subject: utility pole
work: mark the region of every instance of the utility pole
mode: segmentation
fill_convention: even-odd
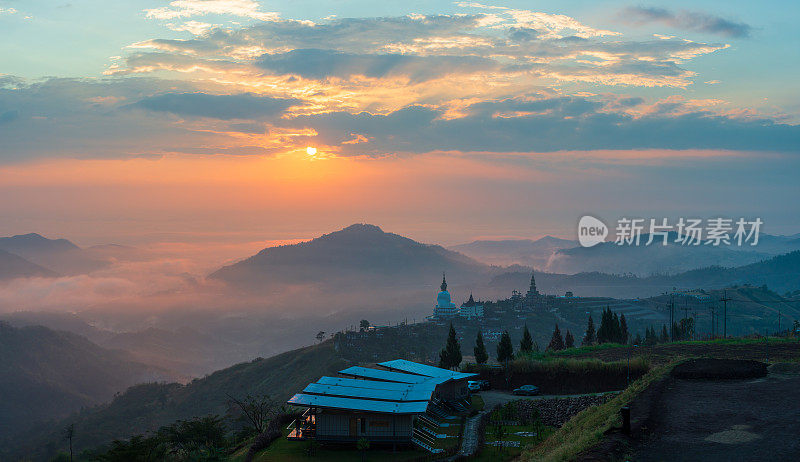
[[[711,338],[714,339],[715,337],[715,306],[711,305],[710,307],[711,313]]]
[[[674,290],[671,295],[670,304],[670,323],[671,341],[675,342],[674,321]]]
[[[724,303],[724,318],[723,329],[724,335],[723,333],[723,338],[727,338],[727,302],[731,300],[731,299],[727,297],[727,292],[725,289],[723,297],[719,300]]]

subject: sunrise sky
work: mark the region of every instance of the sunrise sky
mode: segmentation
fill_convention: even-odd
[[[612,220],[622,216],[663,217],[762,217],[765,233],[800,233],[800,126],[799,2],[705,1],[512,1],[485,3],[437,1],[319,1],[187,0],[165,1],[0,0],[0,235],[36,232],[85,245],[112,242],[137,245],[170,242],[236,244],[311,237],[357,222],[367,222],[427,242],[454,244],[484,237],[574,236],[577,219],[585,213]]]

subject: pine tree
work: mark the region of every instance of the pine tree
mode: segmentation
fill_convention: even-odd
[[[624,314],[622,314],[619,321],[620,323],[620,342],[618,343],[626,344],[629,342],[629,338],[630,334],[629,334],[626,320]]]
[[[634,345],[642,345],[643,341],[640,333],[637,333],[635,338],[634,339]]]
[[[501,337],[500,341],[497,346],[497,358],[498,362],[502,363],[506,363],[513,358],[514,353],[513,350],[513,346],[508,331],[504,331]]]
[[[589,318],[586,331],[581,345],[588,346],[594,344],[596,340],[596,336],[595,329],[592,317],[590,314]]]
[[[618,315],[614,312],[612,316],[611,332],[610,334],[611,342],[618,343],[622,343],[621,339],[622,335],[620,325],[620,321]],[[611,313],[610,308],[609,309],[609,313]]]
[[[565,335],[564,342],[564,344],[565,348],[573,348],[574,346],[574,338],[570,331],[568,330]]]
[[[653,326],[649,326],[646,330],[645,343],[646,345],[650,346],[654,345],[658,342],[658,338],[654,327]]]
[[[524,353],[528,353],[532,352],[533,348],[533,340],[526,323],[524,327],[523,336],[522,340],[520,342],[520,351]]]
[[[474,353],[475,359],[478,364],[483,364],[487,362],[488,356],[481,331],[479,329],[476,340],[476,344],[474,348]]]
[[[669,340],[669,336],[666,325],[662,325],[662,330],[661,337],[660,339],[661,343],[665,343]]]
[[[447,369],[458,367],[462,360],[460,344],[457,338],[456,332],[451,322],[447,342],[445,348],[440,353],[440,360],[439,367]]]
[[[609,307],[607,307],[602,313],[600,326],[597,331],[597,343],[604,343],[613,342],[614,340],[613,315]]]
[[[547,348],[548,350],[557,351],[564,349],[564,341],[561,334],[559,329],[558,324],[556,324],[550,343]]]

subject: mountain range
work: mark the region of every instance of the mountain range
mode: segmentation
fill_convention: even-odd
[[[670,275],[666,274],[641,277],[632,274],[616,275],[597,272],[584,272],[575,274],[535,273],[537,284],[540,290],[546,293],[561,295],[569,291],[578,296],[596,296],[622,298],[636,298],[653,296],[676,289],[685,290],[701,288],[712,289],[735,285],[747,284],[760,286],[765,285],[779,293],[800,289],[800,251],[794,251],[787,254],[771,257],[758,262],[736,267],[709,266]],[[514,271],[495,276],[489,285],[508,291],[527,287],[530,279],[530,273],[526,271]]]
[[[800,238],[796,236],[781,236],[761,234],[757,246],[732,244],[716,246],[708,245],[688,246],[675,244],[678,233],[670,232],[667,239],[669,245],[662,245],[661,237],[656,237],[651,245],[642,245],[649,240],[649,234],[641,234],[641,245],[618,245],[611,240],[588,248],[579,246],[578,242],[546,236],[537,240],[479,240],[449,248],[488,264],[503,265],[516,264],[551,273],[577,274],[583,272],[600,272],[610,274],[631,274],[639,276],[648,276],[660,274],[674,274],[688,270],[712,266],[735,267],[757,262],[769,257],[800,249]]]
[[[527,239],[483,240],[477,240],[469,243],[452,246],[448,248],[490,265],[506,266],[516,264],[541,269],[546,268],[553,254],[560,250],[572,248],[578,245],[577,241],[558,238],[550,236],[545,236],[537,240]]]
[[[87,248],[82,248],[66,239],[50,239],[36,233],[30,233],[6,237],[0,237],[0,280],[31,276],[48,277],[82,274],[86,274],[106,267],[114,261],[125,260],[134,260],[144,258],[144,252],[133,247],[112,244],[92,246]]]
[[[74,333],[52,330],[42,326],[31,326],[16,328],[5,322],[0,321],[0,415],[0,435],[10,435],[37,423],[61,418],[84,407],[95,405],[109,400],[116,394],[137,383],[175,379],[173,375],[166,371],[134,361],[129,354],[120,350],[105,349]]]

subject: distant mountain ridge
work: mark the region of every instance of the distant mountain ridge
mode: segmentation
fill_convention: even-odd
[[[556,251],[574,247],[578,245],[577,241],[558,238],[550,236],[545,236],[536,240],[528,239],[478,240],[469,243],[450,246],[449,249],[462,253],[470,257],[488,264],[503,266],[517,264],[541,269],[545,268],[549,260]]]
[[[13,253],[0,249],[0,280],[7,280],[16,278],[31,277],[56,277],[57,273],[27,260]]]
[[[641,245],[617,245],[613,240],[588,248],[581,247],[576,241],[546,236],[538,240],[525,239],[479,240],[466,244],[456,245],[449,248],[486,263],[497,265],[521,265],[552,273],[575,274],[585,272],[600,272],[610,274],[633,274],[644,277],[656,274],[676,274],[684,271],[711,266],[735,267],[757,262],[769,257],[800,250],[800,240],[795,236],[760,234],[757,246],[747,244],[739,246],[733,241],[728,245],[713,246],[709,245],[688,246],[676,244],[677,232],[669,232],[668,245],[663,246],[661,236],[655,236],[651,245],[644,245],[649,239],[649,234],[645,233],[640,236]]]
[[[62,331],[56,331],[40,326],[16,328],[0,320],[0,416],[0,435],[10,435],[35,423],[62,417],[81,408],[106,401],[133,384],[148,381],[172,379],[172,375],[165,371],[133,361],[127,353],[103,348],[76,334]]]
[[[562,295],[568,290],[579,296],[604,296],[620,298],[631,298],[646,297],[672,290],[673,286],[679,290],[699,288],[712,289],[741,284],[766,285],[772,290],[781,293],[800,289],[800,250],[764,259],[758,262],[736,267],[708,266],[671,275],[655,275],[647,277],[591,272],[568,274],[536,272],[537,286],[545,293]],[[495,276],[490,285],[508,290],[526,288],[530,277],[530,273],[515,271]]]
[[[29,233],[7,237],[0,237],[0,250],[13,254],[22,258],[49,271],[45,276],[85,274],[107,267],[111,262],[119,260],[134,260],[141,259],[143,252],[136,248],[114,244],[92,246],[84,249],[66,239],[49,239],[37,233]],[[0,273],[4,262],[0,258]]]
[[[490,267],[466,256],[438,245],[423,244],[397,234],[384,232],[379,226],[364,224],[355,224],[345,228],[302,243],[266,248],[249,258],[216,271],[209,277],[252,288],[274,283],[291,284],[317,284],[334,285],[342,281],[357,282],[367,289],[370,284],[379,285],[419,282],[431,282],[441,278],[442,270],[455,278],[475,279],[490,273]]]

